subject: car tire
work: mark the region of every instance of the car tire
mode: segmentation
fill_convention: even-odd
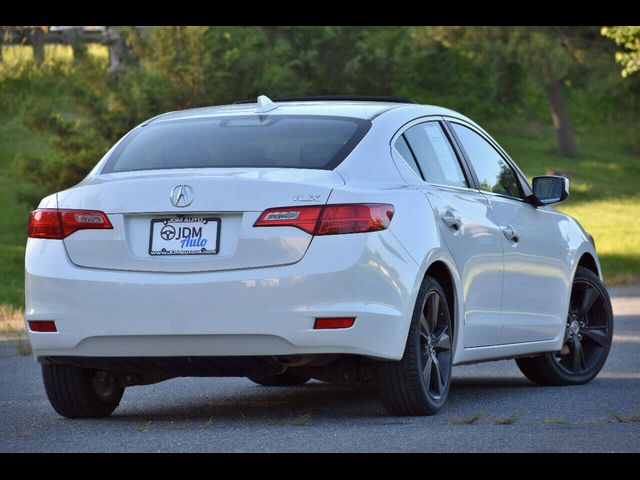
[[[105,374],[89,369],[69,365],[45,364],[42,367],[42,374],[46,393],[51,404],[55,411],[62,416],[69,418],[88,418],[105,417],[111,414],[118,406],[124,391],[124,387],[118,386],[112,378],[110,383]]]
[[[438,412],[445,404],[451,380],[452,350],[452,319],[448,308],[445,294],[439,283],[431,277],[425,277],[417,297],[403,357],[398,361],[380,362],[377,371],[377,383],[380,398],[388,413],[398,416],[413,416],[432,415]]]
[[[613,314],[609,294],[598,276],[587,268],[578,267],[574,279],[563,346],[560,352],[545,353],[537,356],[517,358],[516,363],[523,374],[530,380],[537,384],[549,386],[580,385],[591,381],[599,372],[603,366],[609,353],[613,336]]]
[[[266,386],[293,386],[302,385],[309,381],[311,377],[300,376],[289,373],[285,373],[278,375],[251,375],[246,378],[259,385]]]

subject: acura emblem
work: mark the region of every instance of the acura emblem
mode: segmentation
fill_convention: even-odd
[[[170,197],[171,202],[173,206],[178,207],[186,207],[190,205],[193,201],[194,196],[194,192],[192,188],[188,185],[177,185],[171,190]]]

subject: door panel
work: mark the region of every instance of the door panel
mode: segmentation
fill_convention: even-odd
[[[422,188],[431,203],[441,234],[455,261],[462,283],[464,311],[464,347],[475,347],[499,344],[502,333],[502,323],[500,311],[503,283],[503,256],[502,233],[490,216],[488,200],[477,191],[426,185]]]
[[[560,257],[566,253],[562,247],[562,240],[555,222],[556,216],[541,209],[536,209],[530,204],[511,199],[493,195],[486,195],[493,215],[506,234],[502,239],[504,246],[504,290],[502,304],[502,317],[504,326],[502,336],[502,343],[518,343],[553,339],[562,331],[566,316],[565,307],[565,298],[567,289],[565,267]]]
[[[523,201],[524,189],[515,170],[501,153],[479,132],[468,126],[453,121],[450,125],[462,147],[477,180],[478,186],[488,200],[492,217],[502,232],[501,240],[504,248],[504,283],[501,307],[501,314],[503,325],[501,344],[508,344],[552,340],[562,331],[566,314],[563,300],[567,292],[566,277],[561,259],[567,252],[563,251],[561,240],[554,216]]]
[[[413,126],[404,132],[404,138],[410,148],[401,155],[412,155],[417,162],[419,172],[425,180],[418,186],[428,198],[442,237],[453,257],[462,282],[463,300],[463,347],[474,347],[496,345],[500,342],[502,326],[500,311],[503,277],[503,256],[502,233],[491,217],[487,199],[480,192],[469,188],[468,177],[449,138],[438,121],[428,121]]]

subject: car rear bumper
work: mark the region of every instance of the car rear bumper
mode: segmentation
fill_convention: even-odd
[[[417,265],[389,231],[368,234],[316,237],[301,261],[288,266],[213,272],[183,273],[134,272],[80,268],[70,261],[62,241],[30,239],[27,246],[26,265],[26,320],[55,320],[58,332],[54,333],[28,332],[35,357],[57,356],[135,357],[172,356],[259,356],[328,353],[346,353],[396,360],[402,356],[416,292]],[[354,326],[346,329],[313,330],[315,317],[357,317]]]

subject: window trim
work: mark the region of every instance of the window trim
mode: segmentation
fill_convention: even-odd
[[[475,179],[471,176],[471,172],[466,164],[466,160],[462,157],[457,145],[452,139],[441,115],[428,115],[430,116],[419,117],[412,120],[401,126],[392,137],[390,141],[390,147],[396,150],[404,163],[412,170],[414,174],[416,173],[413,169],[404,159],[400,153],[395,147],[396,142],[401,135],[407,144],[415,162],[420,172],[420,176],[416,175],[421,183],[437,187],[452,188],[457,190],[478,191],[475,187]],[[434,122],[438,123],[445,137],[452,149],[461,169],[467,185],[463,187],[432,182],[426,180],[412,147],[405,135],[406,131],[415,126],[425,123],[431,123]]]
[[[463,120],[455,117],[445,117],[444,121],[464,156],[465,161],[472,173],[476,189],[481,193],[527,203],[527,189],[524,188],[522,176],[523,174],[497,142],[474,126]],[[469,129],[480,136],[490,145],[515,173],[516,178],[522,198],[498,193],[485,191],[480,189],[480,184],[474,168],[470,161],[467,153],[459,138],[450,123],[456,123]],[[525,183],[528,187],[528,182]],[[529,192],[532,189],[528,188]]]

